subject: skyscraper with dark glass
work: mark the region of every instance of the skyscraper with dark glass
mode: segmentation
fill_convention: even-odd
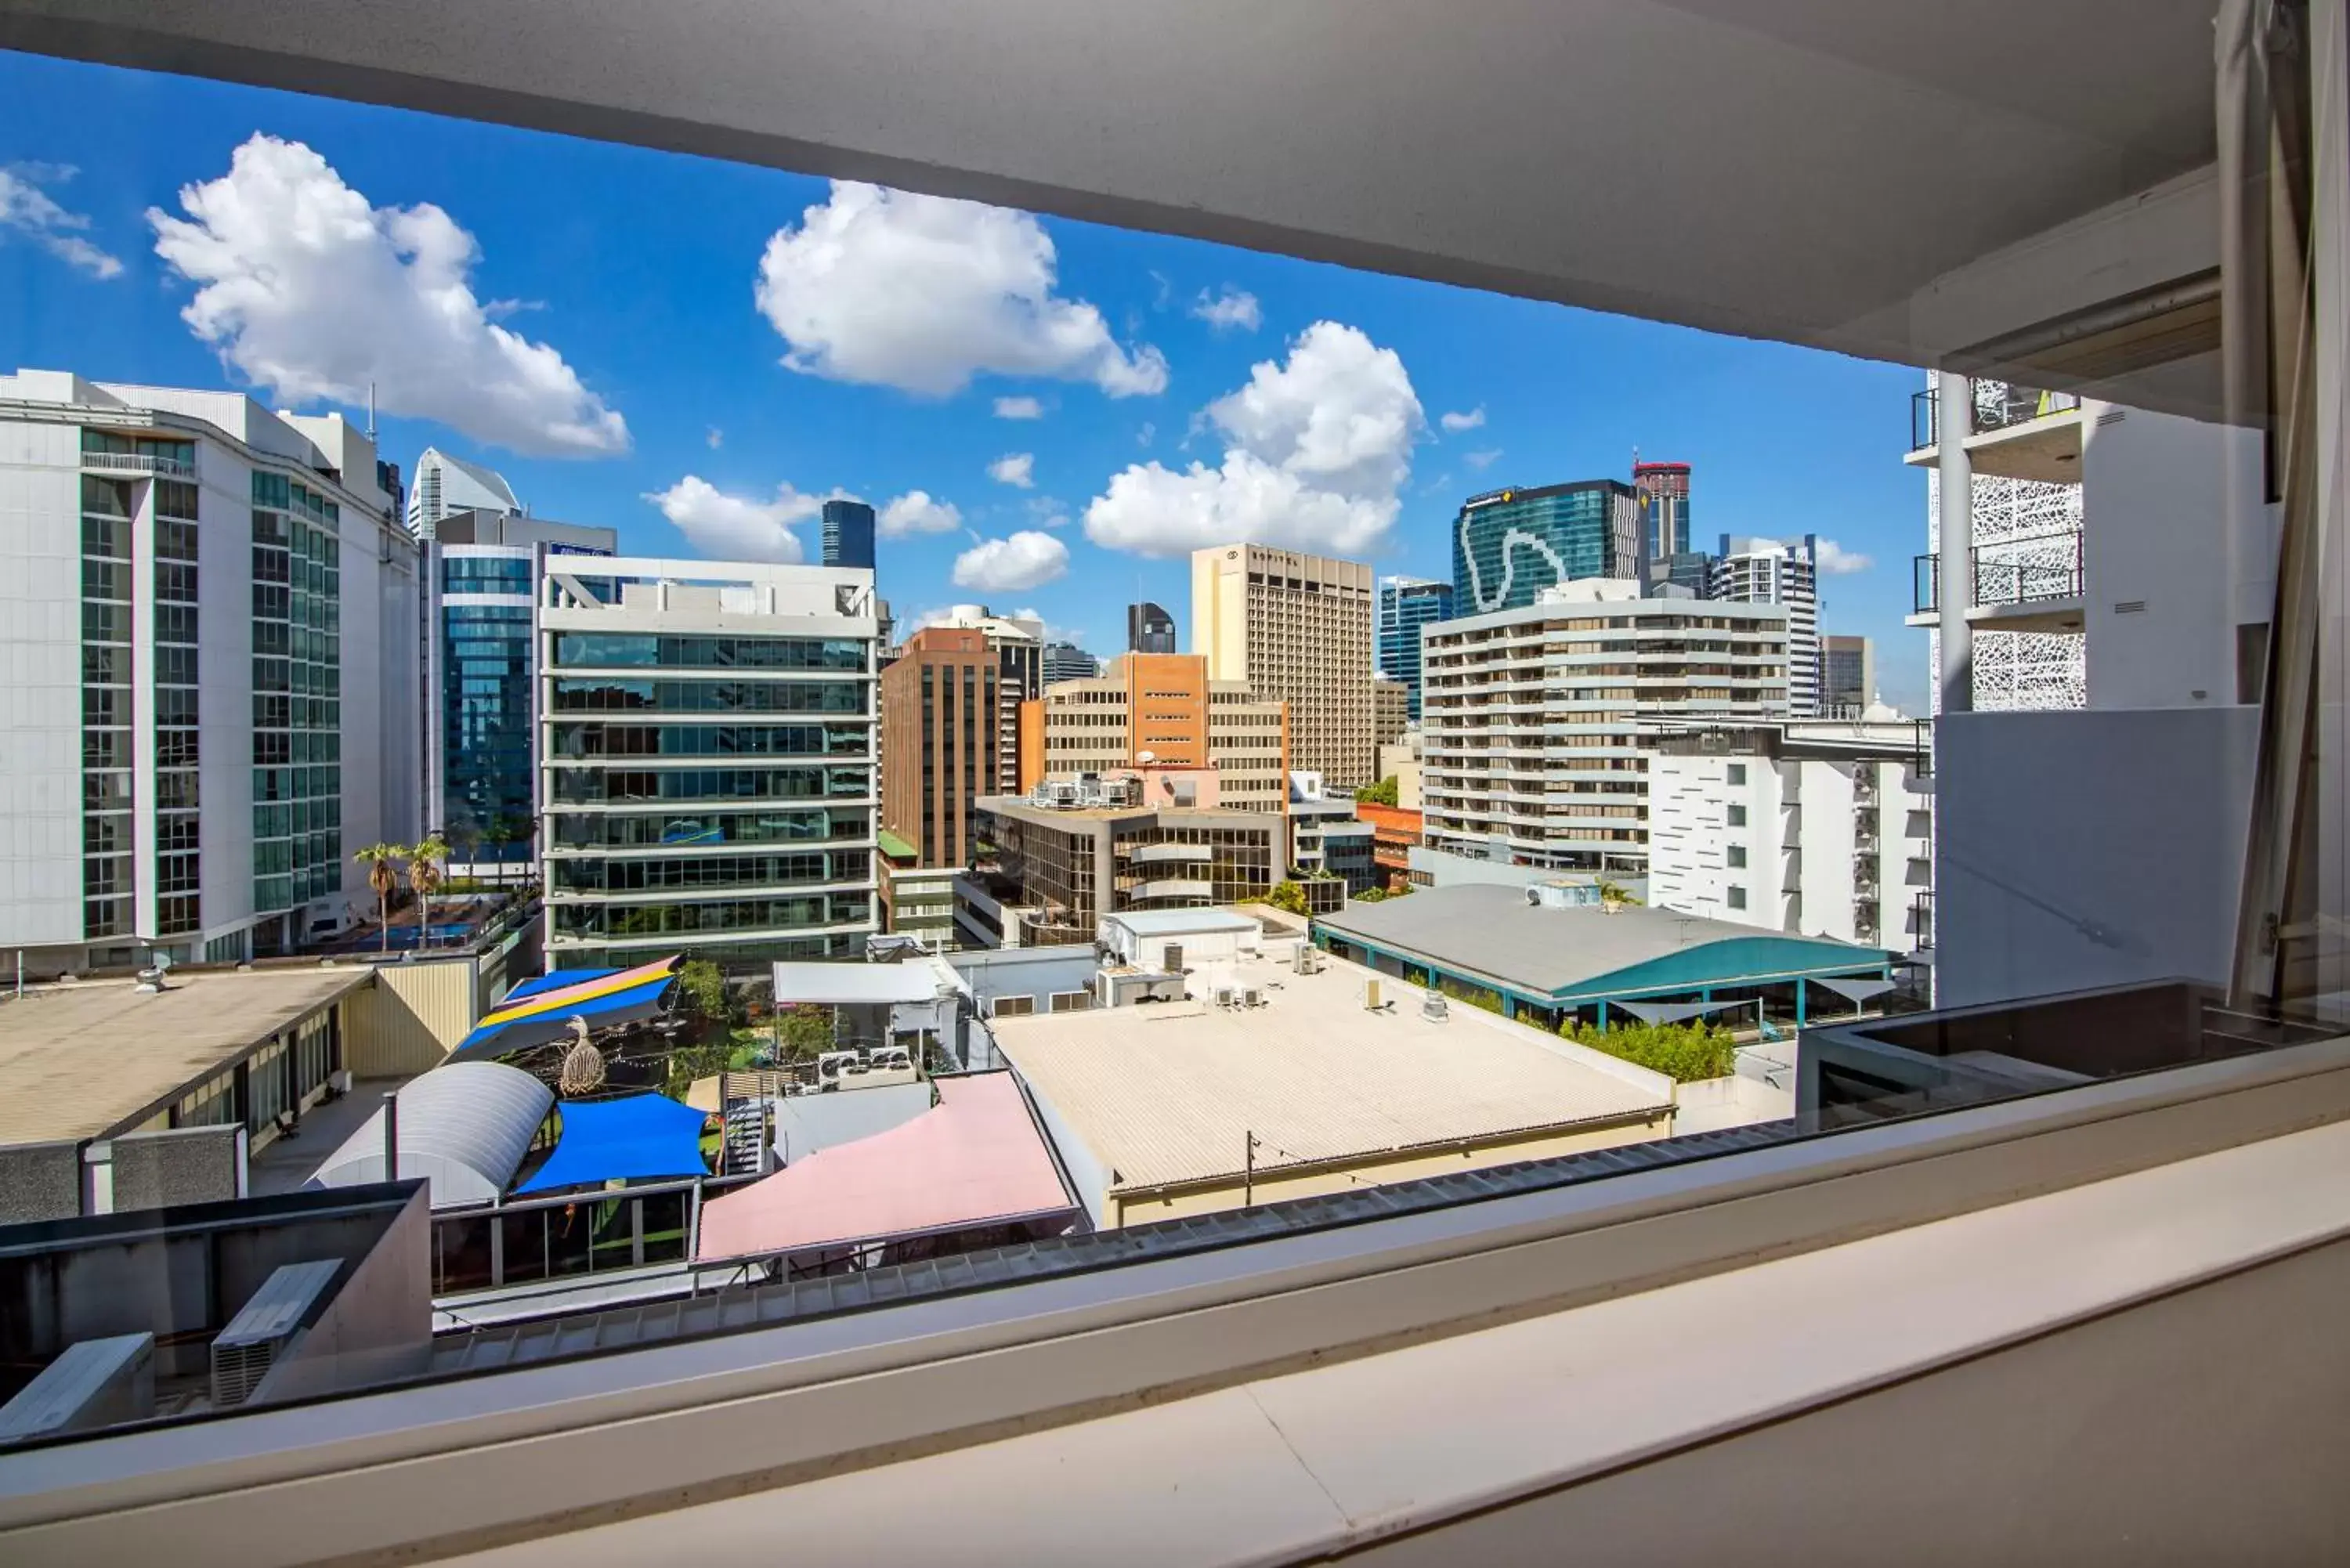
[[[427,824],[449,838],[458,865],[530,863],[538,805],[533,702],[536,663],[534,609],[538,576],[546,569],[564,570],[567,556],[611,556],[618,547],[615,532],[474,510],[445,514],[425,544],[428,604],[427,700]]]
[[[1175,624],[1170,615],[1156,603],[1146,601],[1128,606],[1128,651],[1169,655],[1177,651]]]
[[[1420,628],[1429,623],[1448,620],[1453,618],[1454,592],[1451,584],[1399,576],[1380,578],[1376,606],[1375,643],[1378,672],[1403,683],[1407,691],[1406,708],[1409,720],[1417,723],[1420,711],[1421,674]]]
[[[875,564],[875,511],[869,504],[851,500],[827,501],[822,507],[822,565],[828,567],[872,568]]]
[[[1598,577],[1646,581],[1648,553],[1638,492],[1621,480],[1599,479],[1527,489],[1503,489],[1471,497],[1460,509],[1453,529],[1453,590],[1458,616],[1488,613],[1533,604],[1544,589],[1573,580]]]

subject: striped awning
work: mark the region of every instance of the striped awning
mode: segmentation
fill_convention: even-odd
[[[672,956],[630,969],[555,972],[515,986],[504,1002],[484,1017],[452,1053],[452,1056],[497,1057],[564,1037],[576,1016],[594,1030],[635,1022],[658,1014],[681,960]]]

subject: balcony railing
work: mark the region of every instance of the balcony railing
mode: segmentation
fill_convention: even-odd
[[[1971,400],[1966,435],[1978,435],[2081,407],[2078,395],[2011,385],[1990,390],[1993,384],[1970,382]],[[1939,393],[1929,388],[1913,394],[1911,401],[1912,425],[1910,450],[1918,451],[1937,445],[1939,438]]]
[[[194,462],[168,456],[142,453],[93,452],[86,451],[81,453],[80,466],[86,469],[143,473],[164,477],[193,480],[198,476]]]
[[[1974,576],[1973,606],[1981,607],[2029,604],[2079,597],[2084,591],[2084,536],[2075,530],[2062,531],[1974,546],[1971,551]],[[1939,554],[1925,554],[1913,558],[1913,613],[1932,613],[1939,607]],[[2012,559],[2012,552],[2033,549],[2044,558],[2034,560]],[[1987,551],[2012,558],[1984,559]]]

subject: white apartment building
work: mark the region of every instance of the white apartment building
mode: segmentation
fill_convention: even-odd
[[[409,841],[421,832],[418,551],[379,484],[374,443],[341,417],[277,414],[241,394],[92,382],[68,372],[26,369],[0,379],[0,948],[24,950],[27,971],[51,972],[143,961],[151,950],[188,962],[285,952],[373,910],[376,900],[351,851],[378,840]]]
[[[1423,809],[1426,843],[1443,852],[1539,867],[1645,874],[1648,854],[1648,720],[1701,714],[1758,718],[1784,717],[1787,701],[1787,611],[1776,604],[1718,603],[1619,579],[1585,579],[1549,589],[1534,605],[1430,625],[1423,629]]]
[[[1659,907],[1792,934],[1825,937],[1909,953],[1931,946],[1933,807],[1929,731],[1880,709],[1870,720],[1676,725],[1658,736],[1649,765],[1649,902]]]
[[[1818,631],[1817,539],[1809,534],[1792,543],[1725,535],[1710,569],[1710,597],[1717,601],[1779,605],[1786,611],[1788,651],[1788,712],[1794,717],[1814,717],[1819,711],[1821,683],[1821,649]]]
[[[871,570],[624,557],[582,560],[575,571],[550,562],[539,590],[542,858],[549,968],[622,966],[681,950],[737,967],[783,959],[856,956],[876,929],[875,613]]]
[[[1373,782],[1375,764],[1374,653],[1375,580],[1369,566],[1246,544],[1197,550],[1192,556],[1192,651],[1206,658],[1211,679],[1245,682],[1258,699],[1287,702],[1291,717],[1292,767],[1321,773],[1335,784],[1351,786]]]

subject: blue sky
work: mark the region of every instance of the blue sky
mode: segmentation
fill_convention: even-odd
[[[1449,576],[1448,524],[1463,496],[1489,488],[1627,473],[1632,455],[1691,462],[1698,534],[1818,535],[1874,565],[1825,579],[1822,629],[1875,636],[1887,698],[1922,706],[1925,635],[1901,627],[1924,519],[1924,479],[1902,465],[1913,370],[1207,244],[847,188],[781,172],[234,87],[1,54],[0,362],[73,369],[94,379],[249,388],[275,405],[322,409],[377,380],[384,453],[407,466],[432,443],[497,467],[538,515],[612,526],[639,553],[815,550],[805,511],[836,490],[900,506],[879,560],[882,591],[902,616],[963,600],[1035,610],[1097,653],[1117,650],[1127,600],[1150,597],[1188,620],[1184,549],[1224,532],[1368,557],[1379,571]],[[998,418],[1003,399],[1034,399],[1036,418]]]

